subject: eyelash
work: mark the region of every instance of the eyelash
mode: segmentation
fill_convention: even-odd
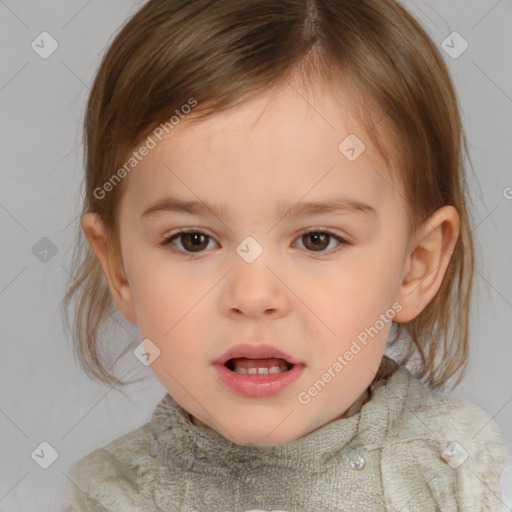
[[[298,238],[314,233],[324,234],[328,235],[331,239],[334,239],[340,243],[340,245],[333,249],[326,251],[311,251],[304,249],[316,257],[326,257],[343,249],[343,245],[348,245],[347,241],[338,235],[328,230],[322,229],[315,229],[313,230],[303,232]],[[168,247],[174,240],[179,238],[181,235],[190,233],[203,235],[210,239],[214,239],[211,236],[195,228],[190,228],[188,229],[184,229],[165,238],[160,244],[162,246]],[[172,248],[174,249],[168,248],[174,252],[190,255],[192,257],[197,254],[198,255],[205,252],[205,250],[196,252]]]

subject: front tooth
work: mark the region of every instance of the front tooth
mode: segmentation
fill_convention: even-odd
[[[279,367],[275,366],[269,368],[263,367],[265,368],[248,368],[250,369],[240,367],[235,369],[234,371],[244,374],[276,374],[287,370],[286,366]]]

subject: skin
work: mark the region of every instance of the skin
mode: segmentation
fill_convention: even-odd
[[[138,324],[141,340],[150,339],[161,351],[150,367],[172,397],[194,417],[193,422],[201,428],[211,428],[240,445],[274,445],[291,442],[337,419],[355,414],[367,398],[366,391],[380,364],[392,322],[388,323],[308,404],[298,402],[298,394],[308,390],[349,347],[354,339],[397,302],[401,307],[392,320],[406,322],[418,316],[440,288],[459,233],[459,217],[455,208],[446,205],[435,212],[411,240],[408,235],[404,196],[361,126],[349,115],[350,98],[319,84],[312,91],[286,86],[192,126],[184,120],[142,160],[126,179],[120,207],[121,259],[106,244],[106,227],[96,213],[84,213],[80,223],[100,262],[118,308],[129,322]],[[237,344],[245,342],[257,344],[264,340],[300,360],[306,366],[299,379],[274,396],[257,398],[239,395],[219,381],[212,361]],[[292,202],[322,200],[342,194],[371,204],[378,213],[378,219],[353,212],[273,218],[274,207],[284,199]],[[141,219],[142,212],[162,197],[170,193],[183,199],[225,204],[229,218],[163,212]],[[367,149],[354,161],[349,161],[337,147],[351,132],[364,142]],[[188,226],[208,235],[197,253],[187,236],[175,239],[172,245],[162,246],[163,239]],[[252,236],[264,250],[254,262],[246,263],[235,250],[248,235]],[[343,244],[332,238],[319,242],[303,233],[319,226],[347,240]]]

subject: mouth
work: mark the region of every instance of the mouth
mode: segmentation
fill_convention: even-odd
[[[260,374],[273,373],[288,371],[296,364],[300,364],[300,361],[272,345],[263,343],[245,343],[233,347],[213,362],[215,364],[222,364],[232,371],[240,373]]]
[[[225,366],[230,370],[234,372],[243,374],[262,375],[283,373],[289,371],[293,368],[294,364],[284,359],[278,358],[253,359],[245,357],[239,357],[235,358],[232,358],[225,362]]]
[[[230,349],[214,361],[212,365],[216,368],[219,381],[229,389],[239,395],[247,397],[269,397],[282,391],[298,379],[305,369],[305,364],[270,344],[258,344],[254,342],[235,346]]]

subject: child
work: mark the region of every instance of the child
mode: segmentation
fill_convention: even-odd
[[[63,512],[250,511],[500,511],[500,476],[506,464],[506,448],[498,427],[479,407],[439,392],[452,376],[462,377],[468,358],[468,327],[474,260],[463,160],[466,143],[453,87],[443,58],[421,26],[394,0],[219,0],[150,0],[128,21],[107,50],[91,91],[85,119],[86,195],[80,224],[90,244],[77,257],[76,279],[64,299],[67,306],[76,296],[76,348],[86,371],[109,384],[123,383],[101,361],[98,348],[99,332],[113,302],[128,322],[137,324],[143,344],[135,351],[168,391],[147,423],[85,456],[70,469],[62,505]],[[383,353],[388,346],[397,350],[393,358]]]

